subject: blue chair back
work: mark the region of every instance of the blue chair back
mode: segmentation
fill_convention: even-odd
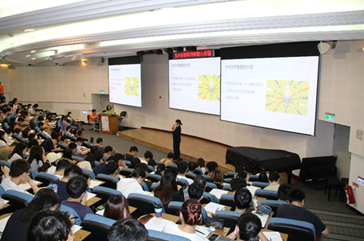
[[[112,196],[114,195],[118,195],[119,196],[123,194],[119,191],[108,187],[99,186],[95,186],[92,190],[92,193],[96,194],[97,196],[98,197],[102,199],[101,202],[104,203]]]
[[[131,162],[128,160],[124,160],[124,163],[127,165],[125,166],[131,167]]]
[[[92,221],[101,224],[105,224],[109,226],[110,228],[116,221],[116,220],[108,218],[95,214],[89,214],[91,213],[85,215],[83,222],[86,221]]]
[[[232,207],[235,207],[234,198],[234,194],[222,194],[219,201],[220,204]]]
[[[149,172],[155,172],[155,168],[151,165],[148,165],[148,168]]]
[[[148,235],[149,237],[156,238],[161,240],[165,240],[182,241],[188,241],[191,239],[184,238],[184,237],[171,234],[158,231],[154,230],[148,230]]]
[[[16,209],[19,209],[24,208],[32,201],[33,197],[31,194],[29,194],[13,190],[7,190],[2,196],[3,199],[8,200],[13,204]]]
[[[79,161],[83,161],[83,158],[79,156],[73,155],[72,154],[72,159],[75,160]]]
[[[313,224],[308,222],[291,219],[272,217],[269,221],[267,227],[270,230],[279,231],[277,232],[287,233],[289,237],[288,240],[303,241],[315,241],[316,239],[316,233],[315,228]]]
[[[203,195],[204,197],[208,197],[209,201],[209,202],[213,202],[218,203],[218,199],[217,201],[216,198],[211,194],[207,192],[204,192]],[[207,202],[202,202],[205,203],[209,203]]]
[[[100,173],[101,174],[98,174],[96,178],[100,177],[109,178],[113,180],[117,183],[121,180],[116,177]]]
[[[195,171],[197,171],[201,174],[198,175],[204,175],[203,171],[199,168],[196,168]]]
[[[217,189],[217,185],[216,184],[211,182],[207,182],[206,185],[206,189],[205,187],[206,192],[209,192],[213,189]]]
[[[117,185],[117,184],[119,181],[119,179],[115,177],[108,175],[100,173],[100,174],[97,175],[96,179],[103,181],[104,183],[100,185],[111,188],[116,189]]]
[[[179,178],[177,178],[177,184],[179,184],[179,185],[188,187],[189,186],[189,182],[185,179]]]
[[[119,173],[121,174],[119,175],[128,176],[135,170],[133,168],[124,168],[121,170],[120,171]]]
[[[161,164],[165,165],[163,162],[159,161],[155,161],[157,165]]]
[[[259,179],[259,175],[250,175],[249,178],[250,183],[251,182],[258,181]]]
[[[233,178],[239,174],[236,172],[227,172],[226,176],[228,177],[226,178]]]
[[[223,188],[221,189],[229,191],[231,190],[231,188],[230,184],[223,185]]]
[[[152,182],[159,182],[161,180],[161,176],[157,174],[149,174],[147,178],[149,180]]]
[[[237,212],[224,210],[217,210],[214,217],[217,218],[222,218],[224,221],[224,227],[226,227],[230,228],[230,231],[228,233],[232,232],[235,229],[238,219],[242,214]]]
[[[7,166],[9,169],[11,165],[11,163],[8,163],[10,162],[4,160],[0,160],[0,165],[3,166]]]
[[[5,192],[4,188],[0,185],[0,197],[2,197],[2,196]]]
[[[146,183],[144,181],[141,183],[140,184],[142,187],[144,191],[149,191],[149,189]]]
[[[163,205],[160,199],[159,198],[143,194],[133,193],[132,193],[127,197],[129,205],[137,208],[137,210],[133,212],[133,218],[138,218],[142,215],[150,213],[154,213],[154,208],[156,204],[159,204],[163,206],[162,212],[165,213],[165,210]]]
[[[75,219],[75,224],[77,225],[81,225],[82,221],[80,217],[76,211],[72,208],[62,204],[60,206],[60,211],[63,212],[67,213],[70,217],[70,214],[71,216],[72,214]]]
[[[252,186],[254,186],[264,188],[270,185],[270,183],[268,182],[264,182],[254,181],[253,183],[252,181]]]
[[[37,174],[33,169],[30,169],[31,175],[30,173],[31,179],[35,179],[35,178]]]
[[[173,215],[176,215],[177,216],[183,204],[183,202],[177,201],[171,201],[171,203],[170,201],[166,210],[166,213]]]
[[[17,114],[15,110],[14,112],[9,115],[6,119],[7,122],[10,123],[11,118],[16,118]]]
[[[95,179],[96,178],[94,173],[92,171],[82,168],[81,168],[84,174],[85,174],[92,179]]]
[[[261,197],[272,200],[278,200],[278,198],[277,191],[270,190],[258,189],[255,192],[255,196],[260,197]]]
[[[266,205],[271,207],[273,212],[273,217],[275,217],[277,212],[278,207],[281,205],[289,204],[287,202],[274,200],[262,200],[261,203],[261,205]]]
[[[175,164],[168,164],[167,167],[170,167],[177,168],[177,165]]]
[[[186,173],[186,177],[187,177],[193,180],[195,179],[197,175],[193,173],[188,173],[190,172]]]

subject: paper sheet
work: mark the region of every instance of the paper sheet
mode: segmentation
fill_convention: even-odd
[[[227,194],[228,192],[229,191],[218,189],[212,189],[210,192],[210,194],[212,194],[216,196],[218,200],[219,199],[220,199],[223,194]]]
[[[213,232],[208,228],[203,226],[199,226],[197,225],[195,229],[195,233],[196,232],[205,237],[206,237],[211,233]]]
[[[225,206],[220,204],[216,204],[216,203],[211,202],[209,203],[205,206],[206,213],[207,212],[211,212],[209,213],[216,214],[214,213],[218,210],[224,210],[225,208]]]
[[[23,184],[20,184],[19,186],[22,190],[27,191],[25,190],[31,189],[31,186],[27,183]],[[42,182],[36,180],[31,180],[37,185],[38,185]]]
[[[71,228],[72,232],[75,233],[81,229],[82,227],[78,225],[73,225]]]
[[[264,231],[263,233],[267,238],[268,240],[273,241],[283,241],[281,237],[279,232],[274,232]]]
[[[269,215],[265,214],[260,215],[259,213],[258,215],[256,211],[251,212],[256,215],[260,219],[262,224],[262,228],[264,228],[268,219]]]
[[[261,189],[261,188],[253,186],[248,186],[246,187],[251,193],[253,197],[255,195],[255,191],[259,189]]]
[[[154,217],[153,216],[145,225],[145,226],[149,231],[149,229],[152,230],[160,231],[161,232],[164,228],[167,223],[171,223],[174,224],[173,222],[162,218],[158,219]]]
[[[88,202],[91,198],[96,197],[96,194],[88,192],[87,195],[87,200]]]
[[[97,210],[96,214],[101,216],[105,215],[104,214],[105,209],[103,209],[98,211]]]
[[[96,186],[98,186],[103,182],[101,181],[90,180],[90,183],[89,188],[92,189]]]
[[[0,232],[3,232],[8,221],[10,217],[10,216],[7,217],[0,220]]]

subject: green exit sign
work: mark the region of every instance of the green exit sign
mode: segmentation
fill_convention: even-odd
[[[100,90],[100,94],[105,94],[105,91],[104,90]]]
[[[335,119],[335,114],[329,113],[325,113],[325,119],[327,120],[334,121]]]

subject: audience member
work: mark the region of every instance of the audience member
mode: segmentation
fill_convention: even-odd
[[[59,152],[63,151],[63,149],[59,147],[56,147],[57,144],[60,140],[61,135],[60,133],[56,133],[52,135],[52,139],[50,138],[45,139],[41,144],[41,145],[44,149],[46,153],[51,152]]]
[[[92,124],[93,126],[94,122],[95,121],[99,119],[97,112],[96,114],[96,109],[92,109],[92,112],[89,116],[89,124]]]
[[[186,180],[189,184],[190,186],[194,181],[191,179],[186,177],[186,174],[188,170],[188,166],[187,162],[183,161],[179,162],[178,161],[177,168],[178,168],[178,172],[177,179],[182,179]]]
[[[180,213],[181,224],[178,225],[173,223],[168,223],[163,227],[163,232],[168,233],[175,235],[184,237],[191,240],[198,241],[205,241],[209,240],[195,231],[196,225],[202,224],[203,219],[202,214],[202,209],[201,204],[197,201],[191,199],[183,203]]]
[[[151,151],[147,150],[144,154],[144,156],[141,160],[141,162],[146,164],[148,165],[149,160],[153,159],[153,153]]]
[[[3,160],[8,160],[8,162],[12,163],[14,161],[19,159],[23,159],[23,157],[27,149],[27,145],[23,143],[17,143],[15,147],[8,157],[9,158]]]
[[[278,172],[276,171],[271,171],[269,174],[269,183],[271,184],[263,189],[267,190],[278,191],[278,189],[280,185],[279,182],[280,184],[280,176]]]
[[[86,178],[82,176],[76,176],[69,179],[69,180],[66,185],[66,188],[68,196],[67,200],[61,202],[62,204],[72,208],[76,211],[82,221],[87,213],[93,213],[90,207],[86,206],[87,196],[88,183]]]
[[[211,176],[211,173],[217,169],[218,167],[218,165],[215,161],[211,161],[207,163],[206,166],[208,172]]]
[[[73,165],[69,165],[64,171],[64,176],[61,178],[57,180],[51,181],[49,185],[48,184],[48,188],[51,188],[59,197],[62,202],[68,198],[68,194],[66,186],[67,186],[67,182],[72,178],[78,176],[82,176],[83,174],[81,168],[76,165],[72,164]]]
[[[157,169],[155,172],[155,174],[162,176],[163,176],[166,169],[164,164],[158,164]]]
[[[235,212],[244,213],[249,213],[253,211],[252,207],[251,209],[252,195],[248,189],[242,188],[235,192],[234,196]]]
[[[144,192],[140,184],[141,183],[142,183],[146,177],[146,175],[145,171],[139,168],[135,168],[131,175],[131,178],[125,178],[118,182],[117,185],[117,190],[121,192],[127,199],[130,193],[150,194],[149,193],[149,192]]]
[[[134,157],[131,161],[131,167],[134,168],[139,164],[141,163],[140,159],[136,157]],[[125,156],[124,157],[125,159]]]
[[[0,147],[0,160],[5,160],[6,162],[9,158],[10,153],[12,153],[12,152],[15,148],[17,144],[18,143],[13,143],[8,146]]]
[[[232,233],[234,235],[234,239],[237,238],[236,240],[241,241],[268,241],[267,237],[262,233],[261,228],[262,225],[260,220],[259,217],[254,214],[249,213],[245,213],[240,216],[237,223],[236,230],[235,229],[236,235]]]
[[[95,162],[95,158],[94,155],[89,153],[89,154],[86,155],[83,161],[77,163],[77,165],[81,168],[91,171],[92,171],[95,166],[96,166]]]
[[[245,188],[246,187],[246,183],[245,179],[241,178],[233,178],[230,182],[230,187],[231,191],[235,193],[235,191],[236,191],[241,188]]]
[[[29,163],[31,167],[31,169],[37,173],[39,172],[39,168],[43,166],[46,160],[46,158],[44,155],[44,150],[41,146],[37,145],[38,146],[34,146],[30,149],[30,153],[29,156],[27,160]]]
[[[162,162],[166,165],[164,166],[169,166],[167,165],[172,164],[174,163],[174,159],[175,157],[174,153],[171,152],[167,154],[167,158],[164,158],[160,160]]]
[[[111,228],[109,229],[107,237],[108,237],[108,241],[121,241],[119,240],[126,241],[146,241],[148,237],[148,232],[144,225],[140,222],[134,219],[126,219],[118,221],[117,222],[113,224]]]
[[[132,148],[131,146],[128,153],[124,155],[124,160],[132,161],[135,157],[138,151],[138,148],[136,146],[132,146]]]
[[[195,162],[191,161],[188,163],[188,169],[190,173],[194,173],[196,171],[197,165]]]
[[[83,139],[82,137],[77,137],[76,144],[77,145],[76,148],[76,152],[73,154],[80,156],[84,156],[90,152],[90,149],[87,148],[83,146],[82,147]]]
[[[168,173],[162,177],[160,183],[157,187],[154,188],[154,196],[159,198],[164,206],[165,210],[167,208],[170,201],[184,201],[182,188],[178,187],[176,182],[176,178],[172,173]]]
[[[287,193],[289,204],[284,205],[280,205],[277,210],[277,214],[276,217],[286,218],[304,221],[311,223],[314,225],[317,234],[321,233],[325,235],[329,235],[329,230],[315,214],[304,208],[305,198],[305,194],[302,190],[298,189],[292,189]]]
[[[105,205],[105,208],[103,216],[109,218],[116,220],[122,220],[126,219],[131,218],[129,211],[129,207],[127,199],[122,195],[112,195],[108,200]]]
[[[100,152],[103,153],[104,153],[104,147],[102,146],[103,144],[103,138],[100,137],[96,139],[96,144],[95,144]]]
[[[196,163],[198,168],[200,168],[202,170],[202,174],[204,174],[206,173],[205,162],[203,158],[198,158]],[[200,175],[201,175],[201,173],[194,173]]]
[[[287,184],[281,184],[279,188],[278,189],[278,193],[277,191],[278,196],[278,200],[281,201],[283,201],[288,202],[288,198],[287,196],[288,192],[292,189],[292,186],[291,185],[286,183]]]
[[[189,199],[191,199],[195,200],[199,202],[202,200],[204,191],[204,187],[196,183],[192,183],[188,188],[188,195]]]
[[[72,225],[70,220],[67,215],[59,211],[45,211],[39,213],[33,218],[31,222],[27,233],[28,241],[74,241],[74,235],[71,229]]]
[[[106,166],[107,174],[114,177],[119,178],[120,178],[119,173],[118,175],[119,170],[118,165],[115,161],[111,161],[106,164]]]
[[[269,182],[269,180],[267,174],[263,171],[262,170],[259,174],[258,179],[259,182]]]
[[[52,190],[48,189],[41,189],[34,197],[31,201],[26,208],[15,211],[11,216],[8,221],[2,234],[1,240],[5,241],[10,240],[8,241],[19,240],[27,240],[27,230],[29,226],[31,221],[35,215],[41,212],[48,210],[53,210],[51,211],[57,210],[60,204],[59,198]]]
[[[104,160],[107,160],[111,155],[112,157],[113,152],[113,148],[111,146],[107,146],[104,148],[103,157],[104,155]]]
[[[6,131],[0,130],[0,147],[3,147],[8,145],[8,143],[7,143],[5,135],[6,135],[5,132]]]
[[[31,187],[34,193],[37,193],[39,189],[37,186],[29,176],[31,172],[29,171],[31,170],[30,165],[25,159],[19,159],[12,162],[10,169],[6,166],[2,166],[1,169],[3,172],[5,177],[2,181],[1,185],[4,189],[5,191],[9,190],[13,190],[29,194],[29,192],[25,191],[19,187],[20,184],[24,184],[28,183]]]
[[[64,174],[66,168],[71,165],[70,162],[66,159],[63,158],[59,160],[58,161],[56,165],[56,168],[54,172],[55,173],[49,173],[55,176],[59,179],[63,178]]]
[[[210,178],[211,182],[215,183],[218,189],[222,189],[224,181],[224,173],[222,171],[218,170],[213,170],[215,171],[212,171],[210,175],[211,175]]]

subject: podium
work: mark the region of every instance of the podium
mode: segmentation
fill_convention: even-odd
[[[101,113],[100,115],[99,113],[100,125],[100,131],[101,133],[110,134],[115,134],[118,130],[118,116],[113,114],[107,114]]]

